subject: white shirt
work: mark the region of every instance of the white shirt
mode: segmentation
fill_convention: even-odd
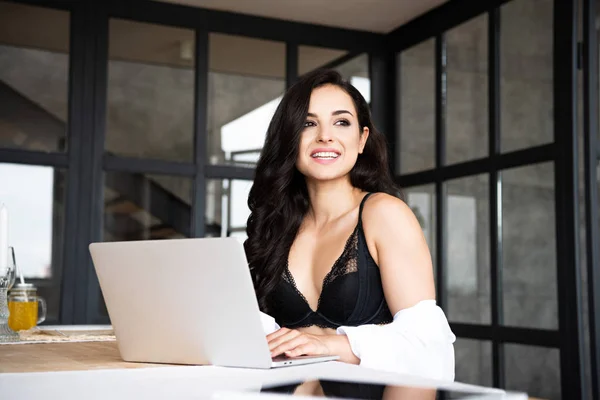
[[[342,326],[337,329],[337,334],[347,336],[353,353],[361,360],[360,365],[365,367],[438,380],[453,381],[455,373],[454,349],[453,344],[456,338],[451,330],[443,310],[436,304],[435,300],[424,300],[411,307],[401,310],[394,315],[392,323],[384,325],[363,325],[354,327]],[[262,323],[266,334],[276,331],[280,328],[273,318],[261,312]]]

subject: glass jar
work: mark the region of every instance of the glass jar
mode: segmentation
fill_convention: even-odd
[[[37,295],[37,289],[32,283],[18,283],[13,286],[8,295],[8,304],[9,312],[8,325],[14,331],[27,330],[32,328],[46,319],[46,305],[45,300]],[[40,307],[42,312],[37,312]]]

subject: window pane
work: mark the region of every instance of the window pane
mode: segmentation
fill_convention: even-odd
[[[66,152],[66,127],[68,111],[69,29],[69,13],[67,12],[0,1],[0,147],[19,148],[47,152]]]
[[[119,241],[173,239],[190,237],[192,186],[192,179],[184,177],[123,172],[104,172],[104,202],[103,241]],[[98,304],[98,309],[100,317],[109,317],[101,292],[99,292],[100,300]]]
[[[447,229],[446,234],[447,240],[446,259],[447,265],[448,305],[448,316],[450,320],[456,322],[483,323],[487,324],[491,323],[490,296],[490,245],[489,234],[490,230],[489,217],[489,188],[487,175],[476,176],[449,181],[446,185]]]
[[[237,163],[252,164],[256,162],[263,146],[268,126],[285,89],[285,43],[221,34],[211,33],[209,37],[210,51],[208,85],[208,159],[211,164],[224,164]]]
[[[600,27],[596,27],[596,38],[597,54],[598,58],[597,60],[598,71],[595,72],[600,76]],[[600,115],[600,90],[596,90],[596,95],[598,95],[597,101],[598,111],[597,111]],[[600,129],[597,129],[596,132],[598,138],[599,152],[598,154],[600,155]],[[600,18],[600,9],[596,4],[596,18]],[[580,99],[584,90],[579,90]],[[580,88],[582,88],[581,76],[580,74]],[[589,72],[594,74],[594,71]],[[583,106],[578,109],[583,109]],[[583,124],[579,125],[582,126]]]
[[[579,282],[581,286],[582,316],[583,352],[582,360],[583,362],[583,368],[584,389],[591,393],[591,354],[592,354],[590,342],[590,321],[587,270],[587,253],[586,255],[587,243],[586,220],[587,216],[585,206],[585,188],[586,184],[585,175],[585,162],[583,149],[584,143],[584,112],[585,108],[584,91],[584,78],[583,74],[578,74],[577,79],[577,137],[580,155],[578,161],[579,165],[578,172],[579,193],[578,200],[579,213],[578,218],[579,228],[578,228],[580,252],[579,252],[581,267],[579,277]]]
[[[364,53],[334,68],[337,71],[355,87],[362,95],[369,104],[370,102],[370,94],[369,61],[368,55]]]
[[[455,354],[455,363],[456,369],[455,380],[459,382],[484,386],[492,387],[492,342],[460,338],[458,338],[454,344]]]
[[[65,170],[44,166],[24,165],[0,163],[0,202],[6,205],[9,215],[9,242],[14,248],[17,265],[26,280],[31,281],[38,287],[38,294],[47,301],[47,323],[57,323],[59,314],[63,260],[63,246],[66,174]]]
[[[487,15],[484,14],[451,30],[446,33],[447,59],[447,93],[446,124],[447,148],[446,159],[447,165],[470,160],[487,156],[488,150],[488,76]]]
[[[206,236],[213,237],[225,237],[227,236],[239,238],[240,241],[244,241],[247,237],[246,232],[246,225],[250,212],[247,204],[249,192],[253,184],[253,181],[247,180],[226,180],[207,180],[207,187],[206,212]]]
[[[502,172],[502,260],[504,325],[538,328],[558,329],[556,265],[555,208],[554,174],[552,162],[506,170]]]
[[[435,201],[435,187],[433,184],[427,185],[412,187],[403,190],[406,202],[412,210],[420,224],[422,229],[431,253],[434,271],[436,267],[435,260],[435,254],[436,250],[435,239],[436,214]]]
[[[348,52],[345,50],[327,48],[310,46],[298,46],[298,75],[300,76],[318,68],[323,67],[346,55]]]
[[[398,95],[400,107],[399,118],[399,163],[396,167],[403,174],[430,169],[435,166],[435,77],[434,38],[402,52],[398,57],[400,86]]]
[[[370,103],[370,88],[369,65],[369,58],[366,52],[340,64],[335,63],[341,58],[346,55],[348,51],[308,46],[298,46],[298,74],[302,75],[318,68],[326,66],[330,67],[338,72],[354,86],[358,89],[368,103]],[[330,64],[338,64],[332,66]]]
[[[193,152],[194,56],[194,31],[190,30],[117,19],[111,19],[110,23],[107,106],[106,151],[115,155],[176,161],[192,161]]]
[[[511,151],[547,143],[553,141],[553,0],[514,0],[501,7],[500,24],[500,103],[501,148],[503,152]]]
[[[191,221],[191,200],[192,180],[188,178],[164,175],[149,175],[125,172],[105,172],[104,203],[104,241],[119,241],[180,238],[189,237]]]
[[[546,348],[513,344],[504,344],[505,364],[505,371],[506,389],[509,390],[525,392],[528,396],[538,398],[557,400],[561,398],[560,383],[560,374],[559,353],[559,349]]]

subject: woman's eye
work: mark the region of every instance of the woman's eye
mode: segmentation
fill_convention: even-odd
[[[307,121],[304,123],[304,127],[308,127],[315,126],[315,123],[312,121]]]
[[[342,126],[349,126],[350,124],[351,123],[347,120],[343,119],[343,120],[336,121],[335,125]]]

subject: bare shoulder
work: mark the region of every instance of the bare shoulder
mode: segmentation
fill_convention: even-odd
[[[417,248],[421,248],[426,247],[423,231],[415,215],[409,206],[402,199],[383,193],[376,193],[371,196],[366,201],[363,209],[362,220],[363,227],[368,247],[376,262],[380,265],[380,258],[382,251],[399,251],[402,247]]]
[[[384,193],[375,193],[369,197],[365,203],[363,211],[363,224],[367,227],[371,225],[381,225],[396,224],[399,222],[412,225],[418,222],[411,208],[400,198]]]

